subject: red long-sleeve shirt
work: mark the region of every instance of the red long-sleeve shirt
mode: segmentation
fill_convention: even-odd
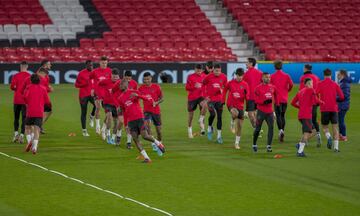
[[[273,104],[274,102],[277,106],[279,103],[279,101],[277,95],[277,90],[275,86],[271,84],[266,84],[262,83],[255,88],[255,102],[257,105],[257,109],[265,113],[272,113],[273,111]],[[268,104],[264,104],[265,101],[270,99],[273,101],[272,102]]]
[[[26,71],[22,71],[14,75],[12,79],[10,87],[14,92],[13,103],[16,104],[25,104],[24,96],[23,95],[22,90],[24,86],[26,80],[30,77],[30,73]]]
[[[98,85],[98,82],[102,80],[111,78],[111,73],[112,73],[111,69],[107,67],[108,68],[103,69],[99,67],[99,68],[94,69],[90,76],[90,78],[94,80],[94,89],[96,96],[100,99],[104,98],[103,97],[104,92],[105,94],[106,89],[105,89]]]
[[[223,91],[227,83],[227,79],[226,75],[222,73],[218,76],[217,76],[213,73],[212,73],[205,77],[205,78],[203,81],[204,88],[203,89],[203,94],[205,90],[206,91],[204,96],[208,97],[212,102],[222,102],[223,98]]]
[[[48,94],[46,89],[42,85],[38,84],[30,84],[27,89],[24,96],[25,101],[27,106],[27,110],[26,117],[34,117],[41,118],[43,117],[44,109],[44,105],[46,104],[50,105],[50,102]]]
[[[244,75],[243,79],[249,86],[250,95],[249,96],[249,100],[255,100],[255,89],[258,85],[262,83],[262,72],[259,70],[255,68],[251,68],[247,70],[247,71]]]
[[[188,101],[192,101],[197,99],[203,97],[203,80],[205,79],[206,75],[203,73],[199,74],[193,73],[187,77],[187,80],[185,88],[188,93]]]
[[[324,80],[319,83],[317,87],[316,92],[319,96],[320,100],[324,102],[325,103],[320,104],[320,111],[323,112],[338,112],[338,105],[336,100],[338,95],[340,100],[344,100],[344,95],[342,91],[337,83],[331,80],[331,78],[325,78]]]
[[[281,70],[277,70],[274,74],[271,75],[271,84],[273,84],[276,88],[278,92],[278,96],[280,104],[281,103],[288,103],[288,94],[291,90],[293,87],[293,81],[292,81],[290,76]]]
[[[132,90],[128,89],[120,95],[120,96],[117,100],[118,103],[120,107],[124,113],[124,118],[126,115],[126,123],[132,121],[144,118],[143,110],[142,109],[139,102],[139,99],[145,100],[149,99],[143,96],[142,96],[138,90]],[[137,96],[132,96],[133,93],[137,94]]]
[[[298,119],[312,119],[312,110],[314,105],[320,103],[320,102],[313,88],[304,88],[298,92],[291,102],[291,105],[299,109],[298,114]]]
[[[236,108],[240,110],[243,110],[244,106],[244,101],[249,99],[249,95],[250,93],[248,84],[244,81],[240,81],[240,82],[235,79],[229,81],[225,87],[224,92],[224,97],[223,102],[225,102],[227,92],[229,92],[227,100],[227,106]]]
[[[112,90],[116,84],[119,80],[114,81],[110,78],[111,79],[105,79],[101,80],[98,82],[98,86],[106,90],[103,93],[103,103],[105,104],[112,105],[118,107],[118,104],[116,100],[116,96],[119,96],[119,92],[117,92],[113,93],[113,90]]]
[[[153,105],[153,101],[157,102],[158,101],[163,97],[163,94],[161,90],[161,87],[157,84],[152,83],[150,86],[148,86],[144,84],[140,86],[139,91],[141,94],[147,98],[148,98],[148,101],[143,101],[144,107],[144,112],[150,112],[156,114],[160,114],[160,108],[159,104],[154,107]]]
[[[128,83],[128,89],[135,90],[139,89],[138,88],[138,84],[135,80],[131,79]]]
[[[79,88],[79,98],[83,98],[86,97],[91,96],[91,91],[93,88],[93,80],[90,79],[90,76],[92,72],[86,69],[80,71],[78,75],[75,83],[75,87],[78,88]]]
[[[317,86],[320,81],[320,80],[316,75],[311,72],[305,72],[304,75],[302,75],[300,79],[300,83],[299,90],[303,89],[305,86],[304,81],[307,77],[308,78],[312,79],[313,83],[313,88],[316,89],[317,89]]]

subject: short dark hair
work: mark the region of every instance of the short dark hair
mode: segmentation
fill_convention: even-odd
[[[22,65],[27,65],[29,64],[25,61],[23,61],[19,64]]]
[[[129,70],[125,70],[124,72],[124,76],[130,77],[131,75],[132,77],[132,72]]]
[[[256,66],[257,61],[256,60],[255,58],[248,58],[248,62],[251,63],[253,67]]]
[[[86,65],[93,62],[91,61],[93,60],[86,60],[85,63]]]
[[[100,59],[100,61],[108,61],[108,57],[106,56],[101,56]]]
[[[220,64],[215,64],[214,67],[214,69],[220,69],[221,68]]]
[[[312,70],[312,65],[308,64],[305,64],[304,68],[310,71]]]
[[[282,61],[278,60],[274,62],[274,66],[276,70],[281,70],[282,69],[282,65],[283,65]]]
[[[244,69],[242,68],[237,68],[235,72],[235,74],[239,76],[243,76],[244,74]]]
[[[41,67],[45,65],[45,64],[49,62],[49,60],[47,59],[45,59],[41,61]]]
[[[303,82],[304,82],[305,86],[309,81],[313,81],[312,80],[311,78],[305,78]]]
[[[113,68],[112,70],[112,74],[115,75],[120,75],[120,70],[117,68]]]
[[[145,72],[143,76],[143,77],[147,77],[152,76],[150,72]]]
[[[327,68],[323,71],[325,77],[326,76],[331,76],[332,75],[332,71],[328,68]]]
[[[38,74],[35,73],[31,75],[30,80],[32,84],[39,84],[40,82],[40,78]]]
[[[213,62],[212,61],[208,61],[206,64],[207,67],[209,68],[213,68],[214,66]]]
[[[340,74],[346,77],[348,77],[348,74],[346,70],[345,69],[341,69],[339,72]]]
[[[48,70],[42,67],[41,66],[37,72],[39,73],[43,73],[48,74]]]
[[[200,64],[196,64],[195,67],[195,69],[202,69],[202,65]]]

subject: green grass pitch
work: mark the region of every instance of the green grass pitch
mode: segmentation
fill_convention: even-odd
[[[123,140],[120,148],[108,145],[95,135],[95,131],[89,128],[91,137],[85,138],[81,136],[80,123],[80,109],[77,97],[78,91],[71,85],[54,86],[56,90],[51,95],[54,113],[45,127],[47,134],[41,137],[38,154],[34,156],[29,153],[24,153],[24,145],[10,143],[13,133],[12,93],[8,86],[0,85],[0,151],[60,172],[70,176],[166,211],[174,215],[217,215],[221,216],[240,215],[287,215],[360,215],[360,86],[352,86],[351,109],[347,117],[349,142],[340,142],[341,153],[337,154],[327,149],[324,144],[320,149],[315,147],[315,139],[305,148],[308,158],[296,158],[294,146],[300,136],[301,127],[296,118],[297,112],[292,106],[287,110],[286,143],[279,144],[276,135],[273,144],[273,153],[265,153],[265,136],[259,140],[259,152],[255,155],[251,150],[252,132],[246,119],[241,141],[241,150],[235,150],[233,146],[234,138],[229,129],[230,114],[224,109],[224,144],[220,145],[207,141],[206,137],[196,137],[192,140],[187,139],[187,130],[186,93],[183,85],[162,85],[165,101],[161,106],[162,110],[164,142],[167,148],[166,156],[160,158],[151,150],[149,143],[144,142],[153,161],[153,164],[143,164],[134,158],[139,154],[135,149],[125,150]],[[45,215],[108,215],[164,215],[159,212],[114,196],[7,157],[0,155],[0,216]],[[282,154],[284,158],[274,159],[274,154]],[[198,125],[194,123],[194,132],[198,131]],[[67,135],[72,132],[76,133],[75,138]],[[291,99],[297,89],[292,90]]]

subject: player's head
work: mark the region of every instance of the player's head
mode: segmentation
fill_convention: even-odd
[[[312,70],[312,65],[309,64],[305,64],[304,68],[304,72],[308,72]]]
[[[150,85],[152,82],[152,76],[150,72],[146,72],[145,74],[144,72],[143,81],[145,85]]]
[[[112,81],[115,81],[120,79],[120,70],[117,68],[114,68],[112,69],[112,73],[111,77]]]
[[[336,79],[341,80],[345,78],[348,78],[348,74],[346,70],[342,69],[338,72],[337,77],[338,78]]]
[[[121,86],[119,86],[121,90],[122,91],[126,91],[128,87],[128,81],[126,79],[122,79],[119,85]]]
[[[108,58],[105,56],[101,56],[100,59],[99,64],[100,68],[104,69],[107,68],[108,62]]]
[[[46,68],[44,69],[50,70],[52,65],[51,66],[51,62],[47,59],[45,59],[41,61],[41,65],[39,66],[42,68]]]
[[[309,88],[313,88],[313,82],[311,78],[305,78],[304,81],[304,85]]]
[[[330,77],[331,79],[332,71],[328,68],[327,68],[323,71],[324,77],[328,77],[326,78]]]
[[[208,61],[205,66],[206,72],[208,74],[212,72],[213,72],[214,68],[214,65],[212,61]]]
[[[268,72],[264,72],[262,75],[262,79],[263,83],[267,84],[270,83],[270,74]]]
[[[27,71],[28,67],[28,63],[26,61],[22,61],[20,64],[20,71]]]
[[[215,64],[214,67],[214,71],[213,72],[215,76],[219,76],[221,73],[221,68],[220,64]]]
[[[237,68],[235,72],[235,79],[238,81],[242,81],[243,80],[244,70],[243,68]]]
[[[201,64],[196,64],[195,67],[195,73],[197,74],[201,74],[203,70],[202,71],[202,67]]]
[[[125,72],[124,70],[124,77],[129,83],[132,78],[132,72],[130,70],[126,70]]]
[[[48,70],[42,67],[37,71],[37,74],[42,77],[45,77],[47,75],[48,71]]]
[[[246,67],[247,65],[247,69],[255,67],[257,62],[255,58],[248,58],[247,60]]]
[[[277,59],[274,63],[274,68],[277,70],[281,70],[282,69],[282,65],[283,65],[282,61],[278,60]]]
[[[86,68],[88,71],[92,71],[93,69],[93,64],[92,60],[86,60],[85,63]]]
[[[40,82],[40,78],[38,74],[35,73],[31,75],[30,80],[32,84],[39,84]]]

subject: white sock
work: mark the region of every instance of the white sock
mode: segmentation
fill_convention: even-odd
[[[217,130],[217,138],[221,138],[221,130]]]
[[[102,127],[102,130],[106,130],[107,128],[106,124],[104,123]]]
[[[320,137],[321,137],[321,136],[320,132],[317,132],[317,136]]]
[[[35,138],[34,137],[34,133],[31,133],[31,139]]]
[[[117,130],[116,136],[121,137],[122,133],[122,130]]]
[[[191,134],[192,134],[192,127],[188,127],[188,133]]]
[[[14,136],[17,136],[18,135],[18,131],[15,131],[14,134]]]
[[[200,115],[199,120],[202,124],[204,121],[205,116],[204,115]]]
[[[106,135],[109,136],[111,135],[110,130],[111,129],[106,129]]]
[[[115,140],[116,136],[116,134],[112,134],[112,139]]]
[[[37,150],[38,142],[38,140],[33,140],[32,150],[33,148],[33,150]]]
[[[339,140],[334,140],[334,148],[335,150],[339,150]]]
[[[30,143],[32,139],[32,137],[29,133],[29,135],[26,135],[27,142]]]
[[[330,140],[331,136],[330,132],[326,132],[325,135],[328,140],[329,138]]]
[[[95,119],[97,129],[98,128],[100,128],[100,119]]]
[[[145,159],[150,159],[145,150],[142,150],[141,153]]]
[[[302,153],[304,151],[305,143],[301,142],[300,141],[299,146],[298,153]]]
[[[213,131],[212,128],[212,126],[208,126],[208,131],[209,133]]]
[[[132,139],[132,138],[131,134],[127,134],[127,143],[131,143]]]
[[[280,129],[279,133],[280,135],[284,133],[283,129]]]
[[[162,143],[156,139],[154,139],[154,142],[157,146]]]
[[[235,143],[235,144],[239,144],[240,142],[241,137],[240,136],[236,136]]]
[[[83,133],[87,133],[87,129],[83,129],[82,131]]]
[[[20,136],[21,137],[23,138],[24,136],[25,135],[21,133]]]

